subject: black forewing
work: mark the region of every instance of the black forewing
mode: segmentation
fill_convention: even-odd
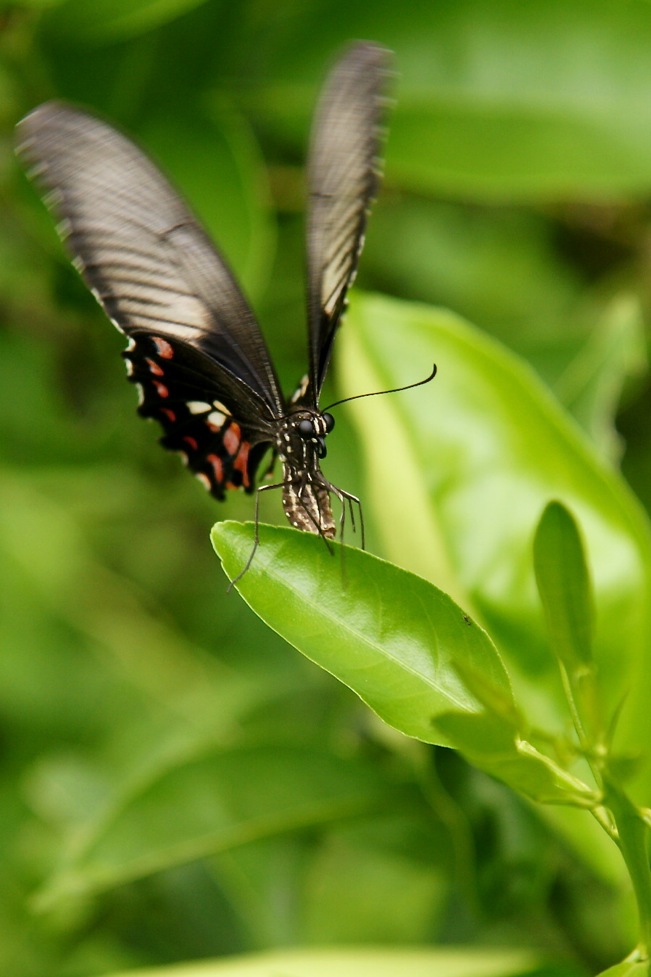
[[[307,227],[308,303],[308,321],[310,358],[309,387],[301,399],[315,406],[328,367],[333,339],[345,306],[347,290],[354,278],[361,250],[368,211],[378,188],[383,125],[391,56],[389,51],[373,43],[361,42],[351,47],[331,72],[320,99],[313,128],[308,165],[309,206]]]
[[[228,267],[190,211],[157,167],[129,140],[107,124],[65,103],[49,102],[36,109],[19,124],[19,156],[27,163],[29,174],[46,193],[45,200],[59,218],[59,229],[75,259],[75,264],[116,326],[128,335],[139,329],[186,343],[210,357],[225,384],[247,387],[247,396],[269,420],[283,412],[283,400],[273,365],[257,322]]]

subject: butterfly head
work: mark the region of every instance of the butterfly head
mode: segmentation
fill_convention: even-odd
[[[315,445],[318,458],[324,458],[328,452],[325,443],[325,437],[333,430],[335,421],[333,416],[327,412],[322,414],[311,414],[307,416],[301,417],[296,426],[296,430],[303,441]]]
[[[291,467],[295,464],[304,464],[310,460],[322,459],[326,456],[327,450],[325,440],[328,434],[333,430],[335,422],[334,417],[329,413],[302,408],[292,412],[284,417],[277,439],[277,449],[281,459]]]

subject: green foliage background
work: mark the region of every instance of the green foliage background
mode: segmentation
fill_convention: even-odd
[[[645,318],[649,302],[649,192],[651,188],[651,4],[644,0],[438,0],[412,8],[383,0],[243,0],[28,0],[0,4],[0,847],[0,969],[14,977],[77,977],[290,946],[452,944],[469,948],[462,973],[590,973],[620,958],[633,938],[632,909],[618,857],[601,847],[577,812],[543,813],[448,752],[403,739],[381,724],[351,692],[296,654],[227,590],[208,538],[215,518],[250,519],[252,499],[236,496],[219,509],[157,444],[154,428],[138,422],[118,354],[123,344],[72,271],[45,212],[12,158],[13,125],[32,107],[51,96],[69,99],[107,115],[155,155],[188,197],[236,269],[258,314],[288,391],[304,371],[302,171],[311,110],[326,68],[345,41],[364,36],[396,51],[397,78],[383,190],[372,218],[350,316],[338,344],[327,400],[344,395],[425,376],[431,364],[418,315],[361,296],[364,289],[449,308],[526,360],[572,417],[561,451],[529,404],[530,374],[446,312],[436,320],[438,379],[426,390],[342,409],[326,463],[331,480],[366,499],[369,549],[427,577],[495,625],[508,651],[531,637],[531,668],[521,686],[548,681],[531,623],[535,599],[519,562],[535,531],[511,498],[513,533],[493,541],[494,562],[483,560],[483,493],[469,494],[467,506],[444,504],[450,473],[494,436],[502,465],[544,477],[550,495],[570,483],[628,508],[612,539],[633,538],[645,518],[611,471],[619,466],[644,507],[651,503]],[[598,566],[617,565],[621,590],[637,586],[636,569],[606,535]],[[609,610],[627,643],[636,635],[616,593]],[[613,629],[607,678],[618,695],[617,628]],[[436,526],[421,495],[433,486],[443,501]],[[264,499],[264,521],[281,522],[278,499]],[[578,476],[567,460],[576,444]],[[439,972],[456,973],[449,957]],[[445,430],[445,452],[433,438]]]

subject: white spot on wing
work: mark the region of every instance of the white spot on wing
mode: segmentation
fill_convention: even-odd
[[[47,207],[51,209],[56,209],[63,201],[63,194],[59,189],[53,188],[46,193],[43,198]]]
[[[198,401],[187,401],[187,407],[191,414],[201,414],[210,411],[211,407],[209,403]]]
[[[29,168],[27,172],[30,179],[36,180],[48,170],[48,165],[46,161],[39,161]],[[19,146],[19,153],[23,153],[30,148],[28,147],[33,144],[33,139],[30,138]]]

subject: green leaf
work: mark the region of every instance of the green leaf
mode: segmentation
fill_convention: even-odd
[[[435,720],[435,726],[454,742],[463,744],[460,748],[470,763],[498,778],[519,792],[540,803],[573,805],[583,808],[594,808],[600,796],[586,784],[574,777],[495,717],[451,713]]]
[[[318,538],[288,529],[260,525],[260,543],[250,568],[235,586],[258,615],[300,651],[349,686],[388,723],[403,732],[427,742],[454,745],[443,737],[437,737],[433,724],[437,716],[452,711],[479,713],[482,707],[460,679],[455,666],[457,660],[465,662],[510,699],[509,680],[497,652],[484,630],[468,623],[463,611],[446,595],[422,579],[359,550],[335,546],[335,559]],[[234,579],[244,567],[253,545],[253,525],[222,522],[214,526],[211,539],[229,577]]]
[[[645,341],[645,327],[639,301],[631,295],[620,295],[608,305],[579,354],[569,365],[555,385],[556,393],[589,435],[603,457],[616,461],[621,456],[623,448],[621,438],[615,427],[615,417],[626,381],[631,377],[644,375],[648,367],[648,357]]]
[[[490,199],[572,196],[601,196],[634,191],[650,186],[651,150],[648,122],[640,123],[640,105],[645,116],[649,109],[639,68],[651,62],[651,23],[644,0],[617,5],[605,0],[533,0],[524,4],[514,0],[500,0],[492,4],[471,0],[467,3],[445,5],[445,10],[431,9],[431,39],[426,51],[414,48],[413,36],[404,38],[406,70],[398,91],[398,106],[390,129],[389,177],[419,192]],[[395,44],[400,64],[400,37]]]
[[[416,64],[411,64],[398,94],[399,101],[391,133],[391,174],[413,189],[482,197],[595,196],[648,187],[651,170],[651,143],[647,137],[649,127],[639,119],[638,99],[648,107],[635,64],[651,42],[651,23],[646,2],[615,4],[602,0],[534,0],[525,4],[512,0],[501,0],[498,7],[472,0],[450,7],[447,16],[438,17],[432,44]]]
[[[0,10],[3,10],[3,8],[21,6],[19,7],[30,9],[42,10],[68,2],[68,0],[20,0],[19,4],[13,3],[12,0],[4,0],[0,5]]]
[[[268,836],[356,816],[386,802],[387,783],[377,767],[322,751],[271,744],[213,751],[194,757],[183,756],[135,787],[89,827],[81,847],[69,855],[45,889],[37,897],[38,907],[46,910],[62,898],[101,890]]]
[[[515,692],[516,704],[533,724],[553,735],[563,735],[567,722],[566,701],[548,645],[535,587],[531,546],[535,527],[546,504],[553,498],[570,507],[580,521],[590,554],[599,624],[593,642],[600,694],[610,716],[623,704],[615,745],[623,752],[644,758],[651,733],[651,672],[646,664],[650,641],[651,534],[647,517],[620,477],[600,461],[589,442],[525,364],[454,315],[442,310],[356,293],[339,347],[342,395],[392,388],[425,375],[435,360],[439,374],[429,386],[394,396],[354,402],[348,409],[359,427],[368,481],[361,494],[387,557],[444,587],[486,625],[504,657]],[[639,770],[642,803],[651,790],[651,770],[647,764]]]
[[[432,811],[423,808],[422,819],[398,817],[377,819],[344,825],[329,832],[328,839],[311,866],[309,882],[304,894],[305,938],[309,944],[333,946],[352,943],[410,945],[429,942],[433,927],[443,925],[446,899],[450,894],[450,835],[437,824]],[[401,891],[401,900],[386,900],[386,893],[393,891]],[[340,884],[345,876],[346,886]]]
[[[526,0],[469,0],[421,5],[406,18],[398,5],[388,0],[353,7],[345,0],[324,0],[311,6],[309,16],[271,26],[266,20],[259,36],[262,49],[276,59],[281,80],[298,71],[311,72],[350,37],[376,37],[395,51],[399,75],[395,88],[398,103],[392,115],[387,154],[387,179],[420,194],[495,201],[603,197],[646,192],[651,184],[651,105],[648,98],[648,77],[651,70],[651,22],[647,0]],[[269,113],[288,115],[287,90],[283,85],[269,92]]]
[[[176,18],[206,2],[206,0],[94,0],[90,4],[85,0],[68,0],[58,4],[56,10],[48,19],[48,25],[52,30],[76,39],[94,42],[109,42],[138,35],[154,29]]]
[[[649,960],[643,960],[635,959],[633,960],[625,960],[612,967],[600,973],[597,977],[648,977],[649,971]]]
[[[431,743],[458,748],[484,770],[497,775],[516,788],[543,802],[591,804],[594,800],[592,791],[522,739],[507,677],[499,657],[489,638],[449,597],[424,580],[361,551],[333,546],[342,563],[335,561],[318,538],[291,530],[261,525],[259,531],[260,541],[251,566],[235,586],[255,612],[299,651],[344,682],[386,722],[403,733]],[[225,522],[216,524],[212,533],[213,544],[230,579],[239,576],[253,546],[253,526]]]
[[[372,216],[360,270],[361,278],[382,283],[382,292],[445,306],[481,324],[512,349],[545,362],[578,328],[567,316],[586,288],[577,268],[560,252],[548,215],[523,208],[492,207],[480,208],[446,201],[392,194],[380,194],[377,209]],[[586,386],[586,370],[582,371],[579,382]],[[387,247],[387,241],[399,242],[399,247]],[[567,393],[575,394],[574,384]]]
[[[305,977],[389,977],[429,977],[439,974],[449,977],[524,977],[528,973],[543,974],[538,968],[540,960],[529,951],[484,947],[468,949],[395,948],[383,945],[379,950],[372,947],[285,949],[227,959],[189,963],[168,967],[107,974],[106,977],[267,977],[284,974]]]
[[[591,665],[593,660],[592,637],[594,612],[590,578],[582,542],[577,524],[569,510],[559,502],[551,502],[546,507],[537,529],[534,544],[534,563],[537,583],[553,650],[570,674],[582,666]]]

